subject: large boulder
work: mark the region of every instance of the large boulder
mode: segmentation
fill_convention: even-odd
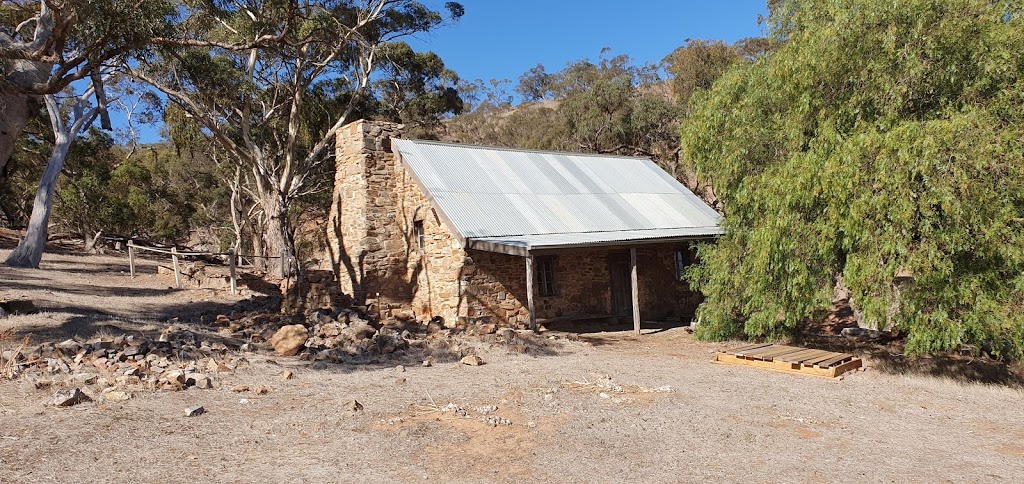
[[[308,330],[302,325],[288,325],[282,327],[271,337],[270,342],[273,347],[276,354],[283,356],[294,356],[303,348],[308,337]]]

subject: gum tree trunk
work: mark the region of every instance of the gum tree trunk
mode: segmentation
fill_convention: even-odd
[[[87,106],[87,100],[94,94],[91,88],[80,98],[73,101],[71,125],[65,124],[60,105],[53,95],[47,95],[43,98],[46,104],[51,123],[51,127],[55,137],[54,147],[36,193],[26,235],[5,261],[6,265],[13,267],[38,268],[44,251],[48,228],[48,221],[52,208],[53,196],[58,179],[72,143],[76,139],[83,128],[89,126],[97,116],[99,108]]]
[[[277,193],[270,193],[262,193],[260,203],[265,219],[264,231],[262,235],[264,252],[266,256],[276,258],[266,259],[266,270],[270,273],[283,277],[298,276],[297,262],[295,257],[294,246],[288,219],[288,206]]]
[[[45,246],[48,228],[48,221],[51,211],[55,186],[73,139],[65,132],[58,132],[56,136],[54,147],[36,193],[26,235],[13,252],[6,259],[5,264],[12,267],[33,268],[38,268]]]

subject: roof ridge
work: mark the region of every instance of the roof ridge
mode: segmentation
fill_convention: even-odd
[[[401,138],[397,138],[392,141],[404,141],[419,144],[424,144],[451,147],[475,149],[496,150],[505,151],[574,156],[584,156],[588,157],[639,160],[653,161],[651,157],[607,154],[589,153],[550,150],[528,149],[510,147],[451,142],[447,142],[432,140]]]
[[[538,233],[512,234],[498,235],[476,236],[465,237],[469,240],[476,240],[492,238],[515,237],[555,235],[580,234],[595,234],[652,231],[681,230],[688,230],[706,228],[720,228],[720,225],[696,225],[685,227],[668,227],[629,229],[603,230],[585,231],[550,232]]]

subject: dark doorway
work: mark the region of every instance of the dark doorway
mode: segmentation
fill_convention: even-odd
[[[632,318],[632,296],[631,277],[630,256],[628,251],[615,251],[608,254],[611,289],[612,307],[613,314],[619,318]]]

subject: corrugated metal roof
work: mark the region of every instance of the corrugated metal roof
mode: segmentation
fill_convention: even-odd
[[[463,239],[526,249],[599,244],[645,240],[690,238],[722,234],[719,215],[685,187],[647,158],[546,152],[395,139],[393,146],[428,196]]]

